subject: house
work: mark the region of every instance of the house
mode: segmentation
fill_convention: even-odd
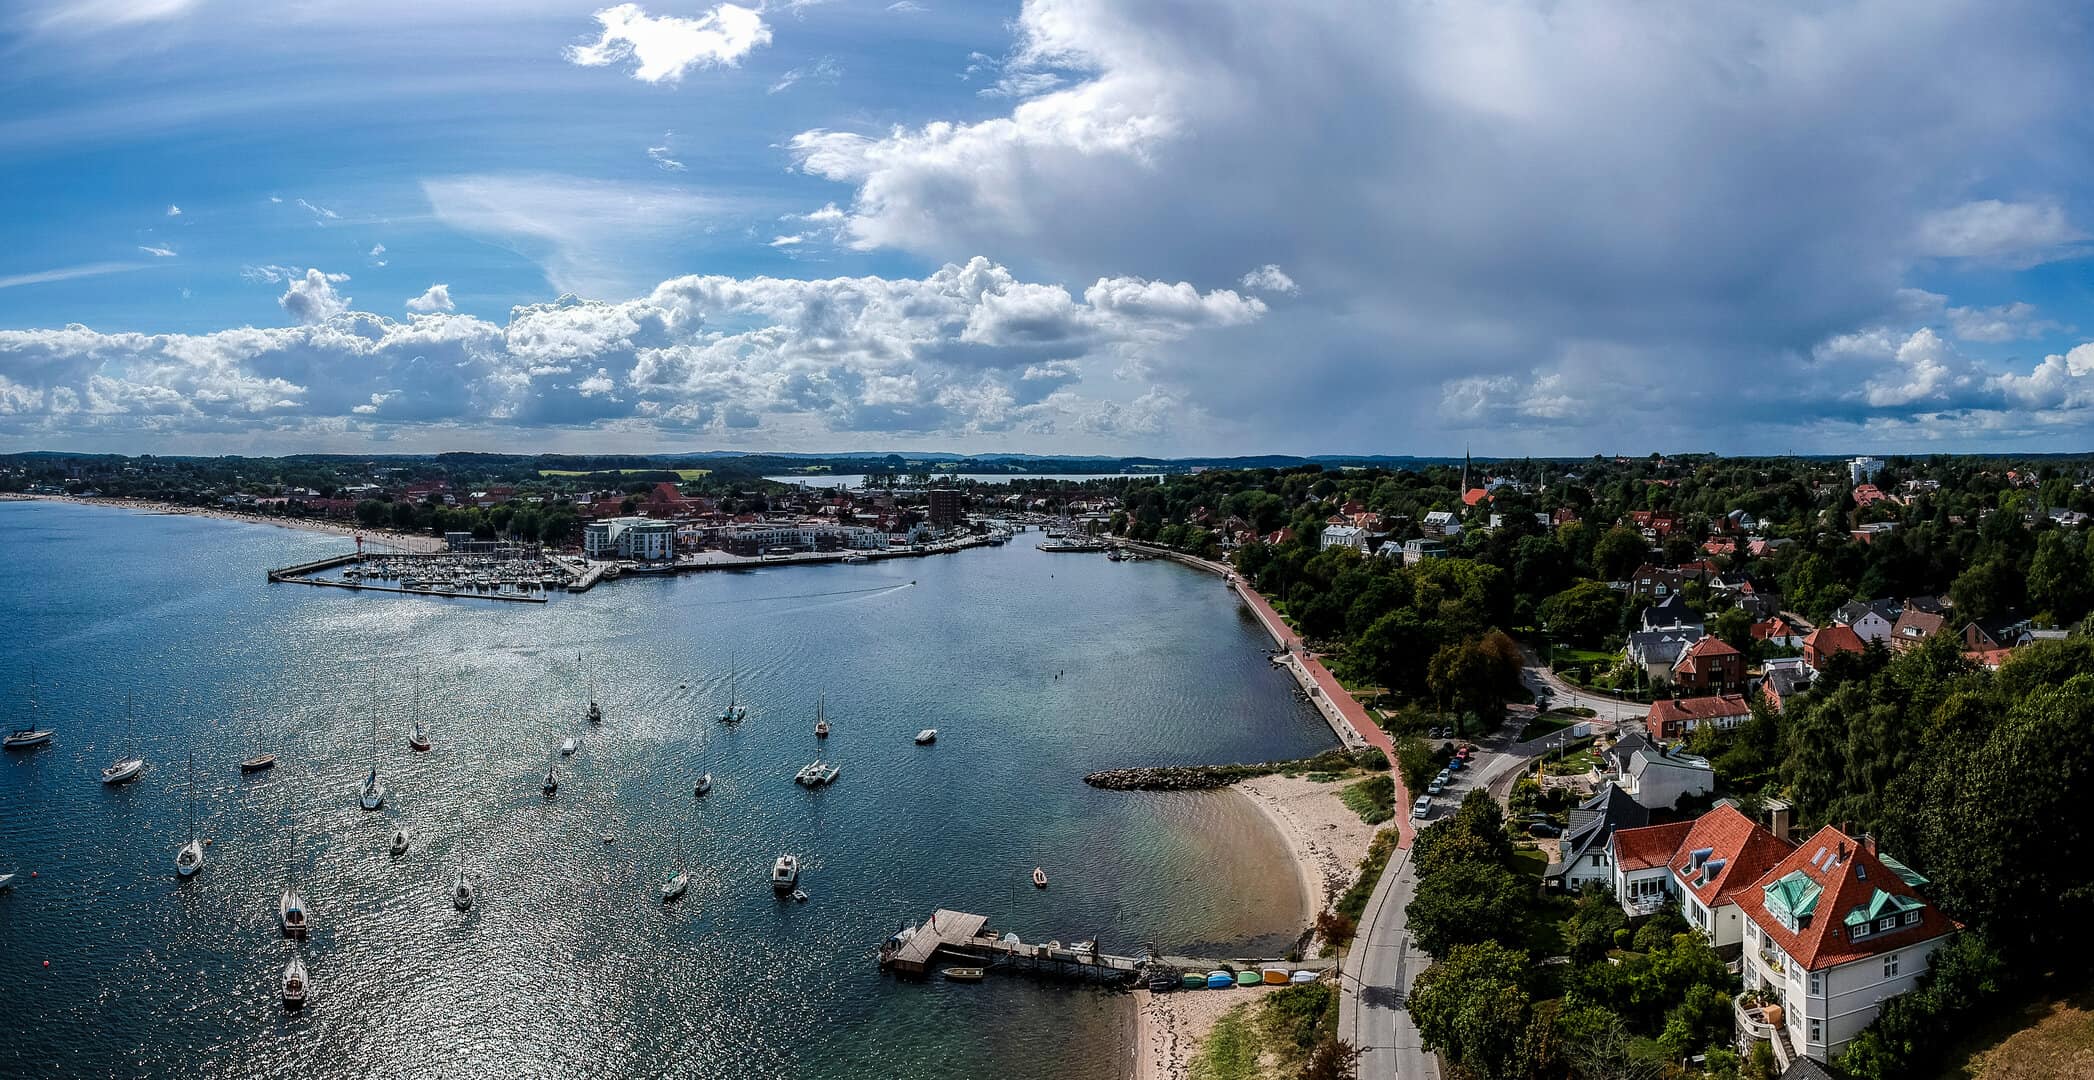
[[[1457,515],[1450,511],[1431,511],[1426,514],[1421,522],[1422,531],[1428,536],[1439,538],[1452,538],[1460,534],[1461,528]]]
[[[1626,653],[1628,660],[1644,668],[1646,677],[1654,684],[1665,684],[1671,682],[1674,667],[1682,654],[1703,636],[1699,629],[1684,628],[1634,632],[1628,635]]]
[[[1630,754],[1616,783],[1639,805],[1652,809],[1673,809],[1683,798],[1707,795],[1715,789],[1715,778],[1711,764],[1706,758],[1689,754],[1678,748],[1651,743]]]
[[[2030,620],[2009,613],[1967,623],[1962,631],[1966,651],[1980,651],[2015,648],[2033,638],[2029,632]]]
[[[1814,672],[1821,671],[1832,655],[1844,652],[1858,653],[1865,650],[1865,644],[1850,626],[1834,624],[1817,629],[1805,637],[1802,644],[1804,663]]]
[[[1705,726],[1725,730],[1737,727],[1750,718],[1751,708],[1743,695],[1730,693],[1703,697],[1659,700],[1652,705],[1646,725],[1656,738],[1662,740],[1677,740]]]
[[[1479,487],[1469,489],[1463,493],[1463,501],[1465,506],[1472,508],[1491,499],[1489,489]]]
[[[1629,914],[1645,914],[1661,906],[1666,897],[1678,898],[1682,914],[1720,949],[1743,943],[1744,921],[1738,898],[1795,848],[1724,801],[1692,822],[1617,831],[1614,838],[1615,896]],[[1654,859],[1655,851],[1667,841],[1676,841],[1659,862]]]
[[[1834,622],[1850,627],[1863,642],[1882,641],[1890,636],[1902,608],[1888,600],[1860,601],[1856,600],[1841,606],[1834,614]]]
[[[1908,607],[1898,617],[1887,640],[1889,646],[1893,651],[1902,653],[1913,649],[1941,630],[1947,620],[1942,613],[1924,611],[1916,607]]]
[[[1744,657],[1740,651],[1712,634],[1701,638],[1686,649],[1675,663],[1672,673],[1672,684],[1684,690],[1698,691],[1733,692],[1742,690],[1745,684]]]
[[[1885,502],[1896,503],[1894,497],[1882,491],[1873,484],[1869,483],[1863,483],[1855,487],[1852,493],[1855,504],[1859,509]]]
[[[1808,689],[1812,678],[1812,670],[1805,666],[1802,658],[1785,658],[1766,662],[1760,686],[1761,695],[1771,708],[1779,711],[1796,695]]]
[[[1687,604],[1683,596],[1674,593],[1644,609],[1640,616],[1641,625],[1644,630],[1673,630],[1690,629],[1700,633],[1706,631],[1702,615]]]
[[[1804,635],[1782,615],[1774,614],[1752,624],[1749,628],[1750,635],[1754,641],[1764,641],[1774,645],[1789,647],[1799,646]]]
[[[1783,538],[1774,538],[1770,539],[1749,539],[1747,546],[1747,554],[1753,558],[1764,558],[1771,557],[1794,543],[1793,539]]]
[[[1655,542],[1662,540],[1680,527],[1680,517],[1676,511],[1647,511],[1632,511],[1628,516],[1630,526],[1643,534],[1648,541]]]
[[[1355,526],[1344,524],[1326,526],[1322,531],[1320,548],[1324,550],[1341,547],[1363,552],[1367,549],[1367,530]]]
[[[1785,1039],[1789,1055],[1825,1061],[1837,1056],[1878,1015],[1883,1001],[1911,990],[1928,968],[1932,953],[1961,928],[1918,893],[1927,879],[1877,850],[1873,839],[1826,826],[1765,871],[1753,886],[1736,894],[1745,922],[1741,975],[1745,986],[1771,996],[1783,1007],[1782,1026],[1746,1035]]]
[[[1404,542],[1399,553],[1405,566],[1415,565],[1428,559],[1447,557],[1448,553],[1443,541],[1427,538],[1414,538]],[[1395,550],[1394,545],[1387,545],[1381,550],[1385,554]]]
[[[1701,547],[1702,552],[1711,556],[1727,556],[1735,554],[1737,550],[1737,542],[1734,537],[1726,536],[1721,536],[1705,541]]]
[[[1630,594],[1634,597],[1660,599],[1679,592],[1686,578],[1680,572],[1645,564],[1638,568],[1630,578]]]
[[[1544,884],[1574,892],[1593,885],[1610,885],[1612,877],[1608,844],[1616,830],[1648,826],[1650,813],[1617,785],[1606,784],[1591,798],[1569,812],[1566,831],[1558,844],[1558,855],[1544,873]]]

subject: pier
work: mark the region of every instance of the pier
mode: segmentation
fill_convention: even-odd
[[[322,572],[340,566],[360,561],[362,556],[358,553],[352,552],[282,568],[267,570],[267,580],[271,582],[296,579],[304,575]]]
[[[881,948],[881,967],[903,977],[924,978],[941,959],[971,966],[993,966],[1065,978],[1088,979],[1103,982],[1131,982],[1148,973],[1251,969],[1282,962],[1291,970],[1326,970],[1334,965],[1328,958],[1294,961],[1271,958],[1214,959],[1163,955],[1151,949],[1138,956],[1103,953],[1094,941],[1065,945],[1061,942],[1031,943],[988,929],[988,916],[940,908],[905,941]]]

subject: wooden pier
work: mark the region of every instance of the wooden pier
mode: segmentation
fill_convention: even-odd
[[[267,580],[271,582],[296,579],[304,575],[321,572],[339,566],[360,561],[361,557],[358,553],[352,552],[296,565],[267,571]]]
[[[408,588],[399,586],[377,585],[351,581],[304,577],[273,577],[269,580],[362,591],[464,599],[494,600],[531,603],[547,603],[547,598],[543,592],[533,594]]]
[[[1251,969],[1282,962],[1291,970],[1324,970],[1334,965],[1330,959],[1287,961],[1275,958],[1214,959],[1163,955],[1151,949],[1138,956],[1103,953],[1093,941],[1067,945],[1059,942],[1029,943],[988,928],[988,916],[940,908],[905,941],[882,948],[880,966],[901,976],[923,978],[942,960],[969,966],[994,966],[1066,978],[1078,978],[1106,982],[1133,982],[1148,973]]]

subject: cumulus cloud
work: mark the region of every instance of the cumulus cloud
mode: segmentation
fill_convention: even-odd
[[[652,84],[678,83],[691,68],[737,65],[750,51],[771,42],[771,31],[758,10],[724,2],[696,17],[650,16],[638,3],[624,3],[593,13],[602,29],[595,43],[571,46],[564,53],[569,62],[583,66],[604,66],[632,59],[632,77]]]
[[[281,302],[301,325],[188,335],[110,334],[79,327],[0,331],[0,364],[21,407],[0,413],[0,440],[56,430],[313,431],[350,423],[374,438],[397,425],[487,425],[512,428],[605,424],[655,432],[864,432],[932,436],[983,435],[1152,438],[1196,415],[1166,387],[1118,382],[1110,370],[1131,355],[1203,334],[1226,334],[1257,318],[1262,307],[1233,293],[1130,278],[1101,278],[1077,298],[1058,285],[1020,280],[1003,267],[978,257],[919,278],[780,279],[689,276],[664,281],[642,297],[617,303],[564,299],[514,308],[504,324],[448,312],[448,290],[439,284],[417,299],[425,310],[404,323],[345,309],[334,277],[309,268],[290,282]]]
[[[1297,283],[1276,264],[1268,263],[1243,275],[1239,282],[1244,288],[1258,291],[1291,294],[1298,293]]]
[[[170,204],[165,211],[165,216],[173,217],[182,215],[182,210],[178,205]]]
[[[385,256],[387,249],[383,243],[375,243],[366,256],[371,266],[382,268],[389,264]]]
[[[339,295],[333,287],[335,282],[348,280],[346,275],[331,275],[309,267],[302,277],[292,279],[278,301],[283,310],[299,322],[305,324],[320,323],[346,312],[351,301],[349,297]]]
[[[447,284],[439,283],[430,285],[422,294],[406,301],[405,306],[408,311],[420,314],[451,311],[455,308]]]

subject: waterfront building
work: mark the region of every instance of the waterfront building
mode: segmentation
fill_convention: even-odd
[[[583,547],[585,557],[593,560],[630,559],[645,561],[666,561],[674,558],[678,527],[673,522],[657,521],[642,517],[619,517],[590,522],[584,525]]]

